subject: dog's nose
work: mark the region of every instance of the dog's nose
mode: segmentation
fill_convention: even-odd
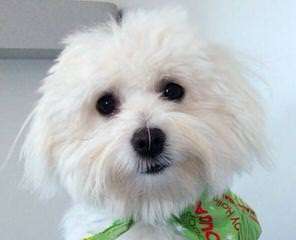
[[[161,154],[164,148],[166,137],[165,133],[160,129],[158,128],[141,128],[137,130],[136,130],[132,137],[131,142],[132,146],[139,156],[144,157],[153,158]]]

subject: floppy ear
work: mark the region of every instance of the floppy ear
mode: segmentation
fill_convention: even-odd
[[[217,72],[223,77],[219,80],[225,79],[225,83],[230,91],[227,97],[229,102],[228,103],[231,107],[232,113],[236,115],[235,118],[239,132],[235,132],[247,147],[248,152],[254,157],[261,162],[268,159],[268,154],[265,147],[266,143],[265,115],[263,103],[264,103],[263,99],[259,91],[259,87],[264,83],[253,71],[249,63],[256,64],[255,60],[249,58],[245,55],[217,45],[212,45],[212,56],[213,60],[218,67]]]
[[[211,125],[222,141],[216,145],[215,152],[221,152],[221,154],[209,163],[213,165],[207,169],[211,170],[210,177],[214,187],[217,191],[224,190],[224,186],[228,185],[231,181],[233,173],[239,173],[243,171],[249,171],[252,167],[253,160],[256,160],[262,164],[266,164],[264,160],[268,159],[265,146],[266,141],[265,134],[264,113],[262,105],[262,99],[258,91],[258,83],[260,83],[248,68],[245,63],[247,58],[224,47],[213,44],[209,44],[207,51],[209,59],[212,65],[211,74],[211,78],[215,84],[214,85],[213,91],[219,111],[217,115],[206,118]],[[221,161],[224,165],[221,169]],[[220,148],[220,151],[216,150]]]
[[[54,195],[56,189],[53,176],[54,174],[53,164],[52,149],[53,142],[50,124],[49,125],[48,113],[46,113],[45,108],[44,99],[41,99],[38,104],[33,111],[28,133],[25,138],[21,153],[21,158],[25,159],[25,165],[24,180],[25,186],[41,194],[42,197],[50,197]]]
[[[38,191],[44,196],[52,196],[55,192],[56,186],[55,182],[57,178],[57,167],[58,157],[57,153],[61,148],[62,143],[66,141],[65,133],[67,132],[69,111],[74,111],[72,101],[68,101],[69,97],[66,97],[69,88],[73,88],[74,82],[80,82],[80,78],[75,79],[74,67],[79,65],[82,58],[81,49],[84,51],[93,51],[92,43],[100,40],[100,34],[90,30],[86,30],[69,36],[64,41],[65,48],[55,62],[55,63],[48,72],[48,76],[44,79],[41,87],[39,91],[42,95],[33,112],[28,132],[23,145],[21,156],[25,161],[25,168],[24,181],[26,186],[33,187],[33,191]],[[71,96],[70,99],[76,99],[75,107],[81,103],[80,98]],[[66,111],[68,109],[72,110]]]
[[[67,55],[71,54],[75,54],[74,47],[70,47],[71,43],[78,40],[75,39],[79,38],[79,34],[71,36],[64,42],[65,47],[59,56],[55,61],[55,64],[49,69],[47,78],[43,79],[42,84],[38,92],[42,95],[32,113],[28,131],[21,152],[21,159],[24,160],[24,177],[23,181],[26,188],[32,189],[35,192],[40,193],[42,197],[49,197],[54,195],[56,191],[56,174],[56,160],[54,155],[55,145],[56,147],[57,137],[61,135],[65,129],[65,126],[61,124],[62,120],[59,117],[67,107],[65,104],[65,90],[67,83],[60,80],[65,78],[65,76],[60,76],[59,70],[68,64]],[[69,57],[70,61],[73,61],[74,57]]]

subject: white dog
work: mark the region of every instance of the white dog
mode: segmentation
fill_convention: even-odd
[[[65,240],[79,240],[89,235],[95,234],[109,227],[113,220],[132,217],[135,221],[135,225],[117,239],[126,240],[153,240],[180,239],[166,222],[172,214],[177,214],[189,204],[199,199],[201,193],[206,189],[212,194],[221,194],[230,185],[234,175],[249,169],[253,158],[257,159],[262,147],[262,110],[258,102],[258,95],[246,79],[246,74],[235,59],[225,49],[202,41],[184,11],[178,8],[165,8],[151,11],[138,10],[126,13],[120,24],[111,19],[107,24],[71,35],[65,41],[66,46],[40,87],[41,98],[33,112],[29,133],[26,138],[23,149],[25,160],[25,176],[32,184],[35,190],[41,190],[43,194],[52,195],[58,182],[65,188],[73,200],[73,207],[65,218]]]

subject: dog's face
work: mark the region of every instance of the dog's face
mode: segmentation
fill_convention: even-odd
[[[66,47],[40,89],[42,96],[34,112],[30,130],[24,146],[26,161],[26,176],[32,180],[36,187],[48,188],[55,178],[64,186],[75,200],[96,204],[101,204],[119,215],[132,215],[151,221],[168,217],[172,213],[198,198],[199,194],[206,188],[214,193],[221,193],[230,182],[234,174],[249,167],[250,158],[261,149],[261,111],[257,103],[257,96],[253,89],[247,82],[237,64],[226,51],[202,42],[189,23],[184,13],[177,9],[165,9],[160,11],[145,12],[141,11],[127,14],[120,25],[114,22],[105,27],[100,27],[70,36],[66,41]]]

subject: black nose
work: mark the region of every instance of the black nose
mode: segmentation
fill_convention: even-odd
[[[162,130],[158,128],[140,128],[134,133],[132,138],[131,141],[132,146],[139,156],[153,158],[161,154],[164,148],[166,137],[165,133]]]

